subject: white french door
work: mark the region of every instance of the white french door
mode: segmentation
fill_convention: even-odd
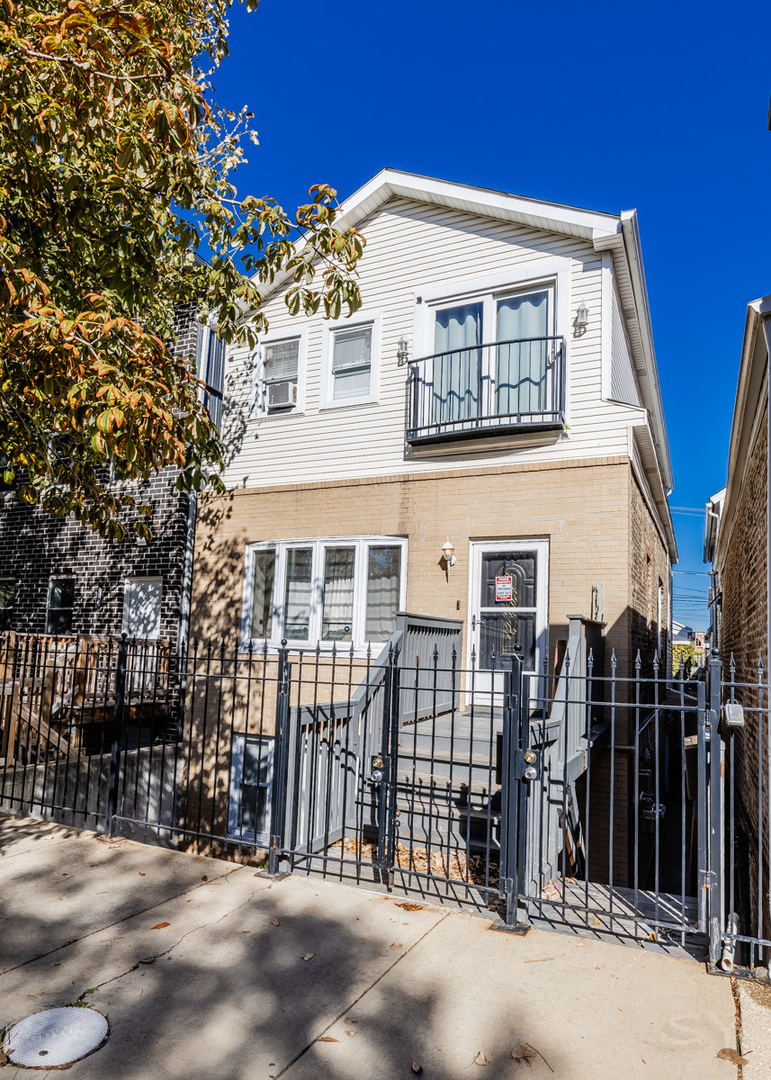
[[[433,341],[426,343],[435,356],[433,367],[431,421],[435,423],[452,423],[488,417],[538,414],[549,410],[553,344],[545,339],[554,334],[554,286],[545,285],[537,288],[484,296],[464,302],[436,305],[433,315]]]
[[[540,675],[547,646],[548,622],[548,540],[472,542],[470,546],[470,562],[469,649],[476,659],[475,689],[482,693],[501,693],[500,657],[515,654],[515,647],[519,648],[525,672]]]

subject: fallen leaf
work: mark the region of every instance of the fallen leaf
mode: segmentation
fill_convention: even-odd
[[[159,929],[164,928],[170,925],[169,921],[160,922],[151,928],[151,929],[155,930]]]
[[[350,1016],[346,1018],[345,1022],[351,1024],[353,1024],[358,1023],[358,1019],[351,1016]]]
[[[725,1060],[734,1065],[744,1065],[749,1064],[749,1059],[742,1056],[733,1048],[723,1048],[718,1051],[716,1056],[719,1059]]]
[[[148,957],[139,961],[140,963],[145,965],[149,965],[154,963],[157,957]]]
[[[403,944],[400,942],[395,942],[391,944],[390,948],[393,950],[397,950],[403,948]]]
[[[482,1050],[480,1050],[473,1059],[473,1063],[482,1066],[487,1066],[491,1063]]]
[[[355,1036],[356,1032],[351,1030],[350,1030],[345,1029],[345,1034],[350,1037],[351,1037]]]
[[[419,904],[408,902],[404,902],[400,903],[397,903],[396,906],[404,910],[409,911],[413,911],[422,910],[423,906]]]
[[[275,926],[279,926],[281,921],[277,918],[271,918],[270,923]]]
[[[322,1036],[317,1039],[318,1042],[331,1042],[329,1043],[336,1042],[340,1041],[338,1039],[328,1036]]]
[[[315,957],[315,953],[309,953],[302,955],[302,957],[301,957],[304,961],[308,961]]]
[[[418,1064],[417,1062],[413,1061],[411,1066],[413,1073],[417,1074],[421,1074],[423,1071],[422,1065]]]
[[[524,963],[538,963],[543,962],[552,961],[556,958],[552,956],[553,957],[548,957],[535,959],[525,960]]]
[[[208,875],[203,875],[201,880],[205,882],[208,881]]]
[[[146,873],[144,872],[138,872],[139,874],[139,876],[146,876]]]
[[[514,1047],[511,1052],[510,1057],[519,1063],[525,1063],[529,1068],[532,1067],[532,1062],[536,1057],[540,1057],[544,1062],[552,1073],[555,1072],[545,1057],[535,1048],[530,1044],[525,1042],[521,1042]]]
[[[61,947],[66,947],[71,945],[74,944],[77,939],[69,939],[63,943]]]
[[[242,930],[241,933],[246,934],[250,933],[250,930]]]

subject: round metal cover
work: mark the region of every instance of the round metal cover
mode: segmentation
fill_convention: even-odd
[[[47,1010],[31,1015],[12,1026],[6,1033],[3,1043],[3,1050],[11,1063],[30,1068],[49,1068],[71,1064],[85,1057],[101,1046],[106,1040],[109,1030],[108,1020],[93,1008],[69,1006]]]

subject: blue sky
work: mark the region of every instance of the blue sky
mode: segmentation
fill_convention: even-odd
[[[288,208],[304,200],[310,184],[328,181],[345,197],[385,166],[605,211],[637,208],[675,479],[672,506],[699,507],[725,483],[727,451],[746,303],[771,291],[771,136],[766,122],[771,84],[768,43],[771,38],[771,4],[745,0],[740,4],[650,1],[644,4],[553,2],[545,7],[493,0],[470,4],[431,0],[374,5],[342,0],[328,6],[304,0],[261,0],[256,13],[237,5],[231,16],[230,57],[215,76],[216,97],[230,108],[251,107],[261,140],[235,178],[240,194],[272,195]],[[706,609],[697,594],[706,592],[707,577],[675,573],[675,617],[698,628],[705,625]],[[676,513],[680,571],[705,571],[701,561],[702,517]]]

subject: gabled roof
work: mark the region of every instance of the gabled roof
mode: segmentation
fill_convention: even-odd
[[[341,204],[341,214],[349,225],[357,226],[393,198],[403,198],[524,225],[589,241],[598,252],[609,252],[612,258],[632,349],[634,364],[656,451],[661,481],[665,488],[673,487],[672,469],[656,362],[636,211],[630,210],[616,214],[594,211],[474,186],[442,180],[385,167]],[[287,277],[280,277],[265,293],[266,299],[285,283]]]

